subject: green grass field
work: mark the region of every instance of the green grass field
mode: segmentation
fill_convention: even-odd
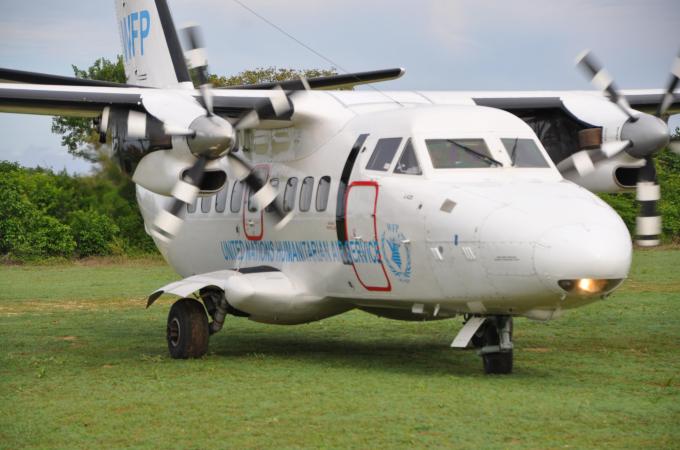
[[[211,339],[209,354],[201,360],[181,361],[169,359],[164,339],[165,319],[172,299],[164,299],[145,311],[144,295],[177,277],[160,261],[148,260],[33,266],[1,266],[0,276],[0,448],[96,448],[100,447],[171,448],[386,448],[407,447],[458,448],[680,448],[680,250],[637,252],[631,278],[612,298],[572,312],[556,322],[540,323],[522,319],[515,321],[515,374],[508,376],[485,376],[475,352],[455,351],[447,347],[462,323],[459,319],[430,323],[403,323],[354,312],[317,323],[293,327],[269,326],[230,317],[221,333]]]

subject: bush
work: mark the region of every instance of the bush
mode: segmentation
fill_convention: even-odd
[[[71,213],[69,224],[77,246],[77,252],[80,257],[111,254],[114,247],[114,242],[119,231],[118,226],[108,217],[93,210],[82,211],[82,209]]]
[[[69,227],[61,223],[56,219],[45,214],[29,201],[26,195],[21,192],[20,186],[13,185],[11,179],[2,178],[0,182],[0,253],[23,259],[31,259],[41,257],[71,257],[76,246]]]
[[[28,259],[57,256],[61,257],[107,255],[114,253],[137,254],[155,252],[153,242],[145,233],[142,219],[135,203],[134,186],[127,178],[111,176],[110,171],[102,171],[90,176],[69,176],[66,172],[55,173],[51,170],[22,168],[18,164],[0,161],[0,255],[21,259]]]

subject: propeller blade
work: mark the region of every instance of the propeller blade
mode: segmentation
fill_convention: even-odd
[[[680,155],[680,140],[672,140],[669,144],[669,146],[670,150],[679,155]]]
[[[583,177],[593,172],[595,168],[588,151],[583,150],[573,154],[569,157],[558,163],[557,166],[558,170],[562,173],[566,173],[574,170],[582,177]]]
[[[203,101],[203,105],[209,116],[213,115],[213,103],[212,86],[209,82],[208,66],[208,62],[201,30],[198,25],[192,25],[183,29],[188,49],[185,53],[188,67],[194,71],[198,80]]]
[[[279,84],[278,86],[271,91],[273,95],[270,98],[272,106],[277,117],[283,116],[290,111],[291,107],[288,97]]]
[[[167,124],[163,124],[163,129],[164,133],[170,136],[179,136],[194,137],[196,134],[195,130],[191,130],[191,129]]]
[[[171,206],[168,210],[162,210],[157,216],[151,227],[157,232],[157,236],[166,241],[172,240],[179,232],[183,223],[185,206],[194,202],[198,196],[200,188],[199,187],[205,173],[205,168],[207,161],[207,157],[199,157],[196,162],[187,172],[183,179],[178,180],[172,191],[172,195],[174,200]]]
[[[278,218],[278,222],[275,229],[281,230],[292,218],[292,211],[287,214],[283,211],[280,205],[275,201],[278,195],[278,190],[265,180],[262,180],[253,166],[239,155],[231,152],[228,155],[230,165],[237,178],[245,183],[248,187],[250,192],[254,192],[252,200],[256,204],[258,209],[263,210],[269,206]]]
[[[144,139],[146,136],[146,127],[147,119],[146,114],[135,110],[131,110],[128,112],[127,125],[127,136],[133,139]]]
[[[233,126],[235,130],[247,129],[254,128],[258,126],[260,122],[259,114],[257,110],[253,109],[241,115],[241,117],[235,122]]]
[[[649,247],[659,245],[662,228],[662,224],[660,215],[657,209],[657,205],[660,198],[660,188],[657,182],[656,170],[652,156],[645,158],[646,164],[638,171],[638,180],[636,188],[636,198],[640,206],[638,217],[636,219],[636,243],[640,246]]]
[[[600,148],[600,151],[605,158],[610,158],[616,155],[630,146],[632,143],[629,139],[624,141],[611,141],[603,143]]]
[[[611,75],[602,67],[589,50],[585,50],[577,57],[576,62],[577,66],[581,68],[588,76],[592,85],[597,89],[605,93],[611,101],[619,107],[623,113],[627,115],[631,121],[637,120],[637,116],[632,113],[628,102],[625,97],[618,90]]]
[[[678,55],[675,60],[671,72],[671,76],[663,98],[657,110],[656,115],[658,118],[664,115],[673,102],[674,98],[674,92],[680,81],[680,55]]]

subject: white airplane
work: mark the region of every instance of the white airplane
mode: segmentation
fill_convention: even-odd
[[[564,311],[607,297],[628,275],[632,251],[631,238],[621,218],[592,192],[616,192],[636,187],[643,211],[637,222],[639,245],[658,244],[660,220],[654,206],[659,197],[652,157],[669,143],[668,126],[659,118],[680,108],[680,93],[676,92],[680,62],[676,63],[668,89],[620,92],[588,53],[579,58],[603,92],[397,92],[332,90],[338,88],[397,78],[404,72],[396,69],[226,89],[211,89],[207,81],[207,62],[195,27],[187,29],[188,52],[183,53],[166,0],[115,0],[129,83],[125,85],[1,69],[0,78],[13,82],[0,85],[0,112],[96,117],[104,140],[108,136],[123,170],[132,175],[146,229],[169,264],[184,278],[159,289],[149,296],[148,307],[165,292],[179,296],[167,316],[167,344],[172,358],[194,358],[206,354],[209,336],[221,329],[228,314],[268,324],[302,324],[358,309],[378,316],[402,320],[435,320],[464,316],[465,324],[452,342],[452,348],[477,348],[487,373],[510,373],[513,365],[512,317],[552,320]],[[202,85],[197,91],[191,81],[190,66]]]

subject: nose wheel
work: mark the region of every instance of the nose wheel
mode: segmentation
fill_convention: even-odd
[[[483,362],[484,370],[486,374],[508,374],[512,372],[513,364],[512,321],[512,317],[508,316],[495,316],[487,318],[483,326],[473,339],[473,344],[479,348],[478,353],[482,358]]]
[[[168,315],[167,326],[167,340],[169,352],[172,358],[176,359],[199,358],[207,352],[209,334],[209,328],[207,315],[203,305],[199,301],[188,298],[184,298],[179,300],[173,304]]]

